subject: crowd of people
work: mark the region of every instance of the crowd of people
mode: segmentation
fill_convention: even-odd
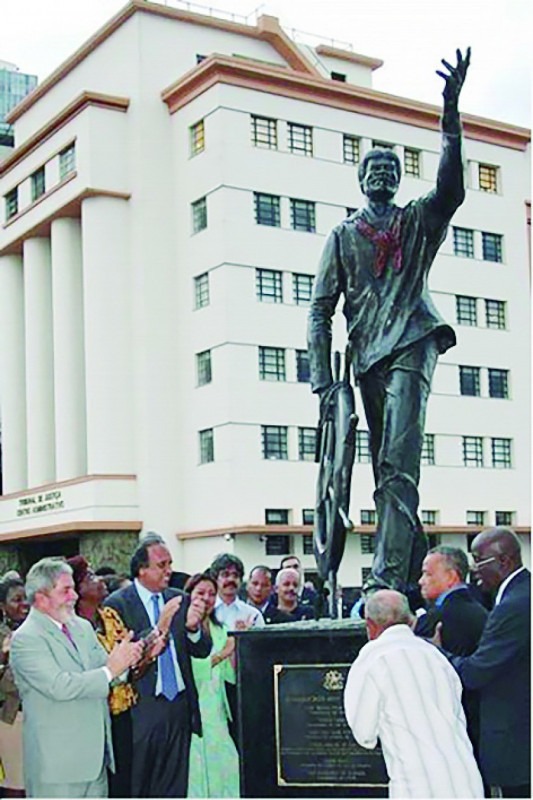
[[[265,564],[252,567],[246,578],[242,560],[225,552],[198,574],[173,573],[171,554],[162,537],[152,533],[144,535],[133,553],[129,575],[119,574],[109,565],[92,565],[81,555],[69,559],[45,558],[33,565],[24,579],[10,571],[0,581],[0,784],[4,797],[240,797],[238,746],[235,631],[314,619],[321,609],[316,591],[306,583],[298,557],[285,556],[275,575]],[[381,743],[390,780],[391,797],[484,797],[498,785],[504,797],[529,796],[529,571],[522,566],[519,541],[511,530],[499,528],[479,534],[472,545],[472,564],[458,548],[437,547],[424,559],[420,584],[424,607],[413,613],[405,596],[388,589],[368,595],[363,611],[369,640],[353,663],[345,689],[345,715],[357,741],[366,748]],[[497,593],[491,612],[474,598],[467,577],[472,568],[483,588]]]
[[[244,584],[244,563],[232,554],[221,554],[203,572],[191,576],[173,572],[171,555],[163,539],[155,534],[145,535],[132,555],[129,576],[108,565],[92,565],[82,556],[43,559],[30,569],[25,582],[17,572],[6,573],[0,582],[1,625],[0,630],[0,790],[3,796],[77,797],[86,796],[137,797],[239,797],[239,761],[236,741],[235,630],[313,618],[317,592],[304,584],[302,565],[295,556],[282,560],[275,583],[271,569],[261,564],[252,568]],[[84,731],[75,748],[71,744],[74,733],[81,725]]]

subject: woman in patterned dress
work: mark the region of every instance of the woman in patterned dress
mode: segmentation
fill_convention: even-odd
[[[73,578],[78,598],[75,613],[91,622],[99,640],[106,652],[110,652],[114,646],[128,635],[128,631],[117,612],[111,608],[101,606],[108,593],[102,577],[95,575],[88,562],[83,556],[76,556],[66,560],[73,570]],[[111,684],[109,702],[111,717],[113,748],[115,760],[115,773],[109,772],[109,797],[131,797],[131,771],[132,749],[131,709],[137,700],[137,694],[130,680],[115,679]]]

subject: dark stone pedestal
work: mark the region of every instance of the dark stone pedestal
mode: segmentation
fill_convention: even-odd
[[[322,620],[270,626],[237,634],[238,730],[241,754],[241,793],[243,797],[386,797],[388,780],[381,753],[377,750],[367,750],[357,745],[344,718],[343,693],[347,673],[358,652],[367,641],[365,625],[349,620],[339,621]]]

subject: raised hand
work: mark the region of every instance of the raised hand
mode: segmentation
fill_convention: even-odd
[[[187,610],[186,625],[187,630],[191,632],[197,631],[204,620],[206,616],[207,606],[205,600],[200,597],[193,597]]]
[[[438,622],[436,626],[431,642],[438,647],[442,647],[442,622]]]
[[[470,62],[471,48],[468,46],[464,59],[460,50],[456,50],[457,63],[454,67],[447,61],[442,58],[441,62],[448,71],[447,73],[437,70],[437,74],[444,79],[445,83],[443,94],[444,100],[446,104],[457,104],[460,93],[465,80],[466,75]]]
[[[165,636],[168,635],[171,623],[173,618],[181,606],[182,599],[182,595],[177,595],[166,602],[161,612],[157,625],[159,629]]]

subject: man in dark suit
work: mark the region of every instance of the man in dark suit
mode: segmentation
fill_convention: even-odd
[[[443,649],[454,655],[469,655],[476,650],[487,620],[488,612],[472,595],[466,583],[469,570],[468,558],[461,549],[442,545],[434,548],[429,551],[422,564],[422,574],[419,582],[422,598],[429,604],[426,612],[418,616],[414,634],[427,638],[432,638],[437,624],[441,622]],[[464,690],[462,700],[467,723],[467,730],[473,746],[476,762],[480,763],[479,748],[480,729],[479,716],[479,692],[475,690]]]
[[[429,551],[423,562],[422,573],[419,583],[422,596],[429,605],[426,612],[418,617],[415,629],[415,634],[428,638],[432,637],[438,622],[442,622],[442,647],[454,655],[470,655],[477,647],[489,613],[471,594],[466,582],[469,570],[467,555],[461,549],[445,546],[438,546]]]
[[[117,611],[128,628],[140,638],[150,637],[148,646],[154,659],[147,670],[140,676],[135,685],[139,695],[138,703],[132,709],[133,746],[132,775],[132,793],[134,797],[185,797],[187,792],[191,731],[201,735],[201,723],[197,693],[192,674],[190,655],[202,658],[209,655],[211,643],[202,631],[200,621],[205,609],[194,603],[180,590],[168,588],[172,570],[172,558],[164,541],[160,536],[150,533],[144,537],[132,556],[131,563],[132,584],[112,594],[105,603]]]
[[[520,541],[510,528],[497,527],[478,534],[472,544],[473,570],[482,589],[496,592],[494,604],[477,648],[471,655],[450,657],[466,689],[480,690],[480,762],[484,778],[492,786],[500,787],[503,797],[531,797],[530,776],[530,573],[522,564]],[[438,625],[434,641],[441,645],[440,629]]]

